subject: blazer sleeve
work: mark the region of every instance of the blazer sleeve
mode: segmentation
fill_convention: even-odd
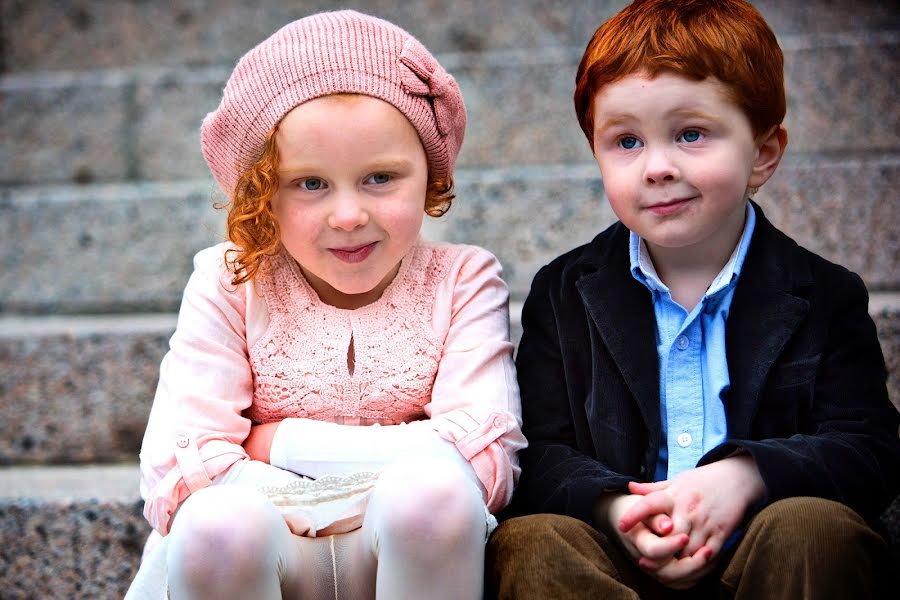
[[[140,453],[141,493],[145,501],[144,514],[154,529],[165,535],[171,518],[178,506],[191,493],[209,485],[215,477],[239,461],[248,457],[241,445],[248,435],[251,423],[241,413],[252,401],[252,378],[246,346],[244,286],[231,287],[222,257],[223,247],[218,246],[199,252],[194,261],[195,270],[186,286],[175,332],[170,341],[170,349],[162,361],[159,381]]]
[[[616,472],[597,459],[588,431],[585,404],[590,385],[591,348],[588,327],[574,316],[585,311],[573,283],[568,288],[557,264],[553,263],[537,272],[524,306],[522,320],[523,334],[518,351],[516,364],[522,400],[524,431],[530,445],[521,455],[523,473],[515,504],[516,511],[525,512],[549,512],[569,515],[590,523],[594,522],[593,510],[596,499],[603,493],[624,490],[633,478]]]
[[[886,388],[886,369],[874,324],[868,312],[868,297],[864,284],[857,275],[844,271],[845,278],[828,287],[827,295],[833,299],[826,317],[814,324],[828,329],[814,376],[809,430],[784,438],[764,439],[760,441],[730,440],[702,459],[702,465],[725,457],[737,449],[742,449],[753,456],[767,488],[767,495],[759,507],[787,497],[814,496],[836,500],[849,506],[873,522],[900,490],[900,440],[898,436],[898,412],[889,400]]]
[[[432,392],[431,402],[424,407],[430,422],[441,437],[453,443],[465,459],[470,463],[486,492],[486,505],[491,512],[496,512],[509,504],[519,472],[517,452],[527,444],[521,432],[521,408],[512,355],[513,347],[509,340],[508,289],[501,277],[501,266],[494,256],[481,248],[468,247],[460,256],[439,294],[449,295],[449,325]]]

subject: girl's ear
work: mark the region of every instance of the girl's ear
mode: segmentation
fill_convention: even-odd
[[[780,162],[785,150],[788,140],[787,130],[781,125],[775,125],[757,140],[757,156],[754,162],[750,178],[748,184],[748,188],[759,188],[772,176]]]

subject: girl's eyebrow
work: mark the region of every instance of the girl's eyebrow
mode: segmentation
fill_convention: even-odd
[[[277,169],[279,176],[286,177],[294,177],[300,175],[312,175],[325,170],[323,166],[319,164],[302,162],[290,163],[286,161]],[[377,158],[368,163],[366,171],[396,171],[408,169],[413,162],[409,159],[398,157],[387,156],[383,158]]]
[[[401,170],[407,168],[411,165],[411,161],[404,158],[398,158],[389,157],[382,159],[377,159],[372,161],[373,170],[379,170],[390,171]]]

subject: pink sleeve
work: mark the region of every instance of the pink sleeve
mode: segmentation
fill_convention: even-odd
[[[252,377],[248,359],[245,328],[246,286],[231,287],[223,260],[224,246],[220,245],[198,253],[194,261],[195,270],[186,287],[175,333],[170,341],[170,349],[162,362],[159,382],[140,453],[141,493],[145,501],[144,514],[152,526],[163,535],[167,533],[171,517],[179,505],[189,494],[210,484],[213,478],[247,455],[240,445],[249,433],[250,421],[242,416],[242,411],[250,405],[252,398]]]
[[[449,299],[449,324],[443,352],[432,392],[432,401],[425,408],[439,434],[453,443],[470,463],[486,491],[486,504],[493,513],[501,509],[510,501],[519,472],[517,452],[527,445],[521,431],[521,408],[512,355],[513,347],[509,340],[508,289],[501,277],[501,267],[496,258],[486,251],[471,246],[460,256],[458,268],[452,269],[446,284],[450,289],[439,288],[436,310],[440,312]]]

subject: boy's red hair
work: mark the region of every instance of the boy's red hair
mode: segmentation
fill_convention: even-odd
[[[274,254],[280,248],[280,232],[277,221],[271,207],[271,201],[278,190],[278,172],[279,156],[275,137],[278,130],[277,124],[267,136],[261,157],[239,179],[229,205],[216,205],[221,208],[228,207],[227,228],[228,239],[236,246],[225,251],[226,262],[233,273],[232,284],[237,285],[252,280],[258,272],[267,256]],[[455,196],[452,178],[436,180],[429,174],[423,209],[430,217],[441,217],[449,208]]]
[[[724,84],[732,100],[748,117],[755,136],[759,136],[784,120],[786,108],[783,74],[783,55],[774,34],[758,10],[744,0],[635,0],[632,4],[599,27],[588,44],[577,70],[574,103],[579,123],[593,149],[593,99],[603,86],[629,75],[645,71],[652,78],[665,70],[698,81],[713,77]]]

